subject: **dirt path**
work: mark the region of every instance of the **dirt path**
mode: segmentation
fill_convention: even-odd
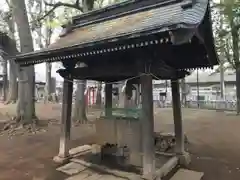
[[[10,137],[5,134],[0,137],[0,180],[59,180],[64,179],[64,174],[60,173],[55,170],[57,166],[52,160],[55,155],[57,155],[59,146],[59,137],[60,129],[59,124],[61,105],[51,104],[46,105],[42,104],[36,104],[36,111],[37,115],[41,122],[41,124],[47,124],[48,121],[52,122],[46,127],[44,127],[44,131],[40,132],[35,135],[31,134],[26,134],[22,136],[16,136]],[[88,125],[82,125],[84,126],[73,127],[71,131],[71,147],[75,147],[84,144],[91,143],[94,139],[94,128]],[[15,113],[15,105],[3,106],[5,105],[0,105],[0,118],[5,121],[9,117]],[[95,111],[88,113],[88,119],[94,119],[93,114],[99,114],[99,112],[94,113]]]
[[[184,128],[190,142],[189,150],[192,155],[192,163],[190,168],[196,171],[200,171],[205,173],[203,180],[240,180],[240,135],[239,131],[240,125],[240,117],[232,114],[227,114],[222,112],[218,112],[205,110],[188,110],[183,110]],[[164,110],[159,110],[156,116],[156,130],[173,131],[171,109],[166,109]]]
[[[240,117],[229,115],[219,112],[203,110],[188,110],[183,111],[184,124],[185,130],[190,142],[189,149],[192,156],[192,162],[190,169],[197,171],[201,171],[205,173],[203,180],[240,180],[240,135],[239,131],[240,125]],[[0,136],[0,180],[61,180],[65,178],[63,174],[56,172],[56,166],[51,159],[58,153],[59,133],[59,129],[58,125],[50,125],[45,132],[34,135],[29,135],[14,137],[10,139],[6,136]],[[159,109],[155,111],[155,130],[168,132],[173,130],[172,112],[171,109]],[[94,139],[94,129],[82,127],[74,127],[72,134],[72,147],[86,143],[91,143]],[[39,114],[43,116],[42,119],[56,119],[60,118],[60,110],[59,106],[45,107],[45,108],[38,104],[37,110]],[[0,107],[0,113],[8,111],[6,107]],[[95,115],[93,112],[88,115],[94,119]]]
[[[13,137],[11,140],[4,136],[0,137],[1,146],[0,149],[0,180],[31,180],[33,179],[38,180],[58,180],[64,178],[63,174],[59,173],[55,171],[56,167],[52,160],[52,158],[57,155],[59,143],[59,127],[50,127],[46,133],[34,135],[35,136],[29,136]],[[75,140],[72,141],[71,146],[75,147],[82,144],[89,143],[94,139],[93,135],[90,131],[88,132],[85,131],[82,136],[78,135],[78,137],[74,137]],[[83,129],[79,127],[73,129],[76,136],[76,132],[84,131]]]

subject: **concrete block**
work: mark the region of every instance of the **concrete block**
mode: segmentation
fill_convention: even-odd
[[[90,151],[92,147],[93,146],[87,145],[82,145],[84,146],[79,146],[75,148],[70,149],[69,152],[70,155],[74,155],[88,151]]]
[[[70,177],[64,180],[79,180],[86,179],[91,176],[91,173],[87,172],[89,171],[86,171],[82,172],[76,175]]]
[[[87,167],[82,165],[78,163],[72,162],[69,163],[56,169],[58,171],[60,171],[68,175],[72,175],[77,174],[85,170],[86,168],[87,170]]]
[[[188,167],[188,166],[191,162],[191,157],[189,153],[187,152],[182,153],[184,154],[178,155],[179,159],[179,164],[184,167]]]
[[[199,172],[183,169],[179,169],[170,180],[201,180],[202,176],[203,178],[204,173],[203,172]]]
[[[70,156],[65,157],[55,156],[53,159],[54,162],[58,164],[64,164],[69,162]]]

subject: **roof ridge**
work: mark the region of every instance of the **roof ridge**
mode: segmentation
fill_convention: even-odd
[[[143,11],[149,10],[153,8],[159,7],[166,6],[170,4],[179,3],[186,0],[147,0],[149,1],[141,0],[129,0],[131,1],[126,1],[122,3],[118,3],[114,5],[108,6],[107,7],[96,10],[76,16],[72,18],[72,25],[76,28],[93,24],[113,19],[137,13]]]

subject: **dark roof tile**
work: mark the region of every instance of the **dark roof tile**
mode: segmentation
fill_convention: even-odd
[[[192,1],[190,0],[183,0],[183,1],[164,6],[151,9],[133,14],[102,22],[77,28],[68,34],[64,36],[59,38],[55,43],[51,44],[48,48],[18,56],[17,59],[21,58],[34,56],[38,54],[39,56],[50,51],[54,51],[72,47],[77,46],[81,48],[85,47],[87,44],[99,42],[103,40],[108,40],[110,41],[114,39],[126,36],[129,37],[133,37],[141,35],[147,32],[151,32],[155,33],[157,32],[166,31],[177,28],[196,28],[201,22],[205,15],[207,8],[209,0],[198,0],[191,6],[193,7],[183,8],[185,4]]]

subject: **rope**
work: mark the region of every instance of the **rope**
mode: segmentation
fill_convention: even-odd
[[[129,78],[127,78],[122,80],[116,81],[105,83],[103,84],[121,84],[124,80],[126,82],[127,81],[135,79],[141,77],[141,76],[150,75],[154,78],[158,80],[163,80],[159,78],[155,75],[151,73],[140,73],[140,75]],[[64,79],[66,80],[66,81],[74,83],[75,82],[79,80],[77,80],[73,81],[75,80]],[[170,80],[173,82],[178,82],[178,80]],[[84,83],[77,83],[80,84],[86,84]]]
[[[135,79],[145,75],[150,75],[152,74],[141,73],[140,75],[129,78],[124,79],[122,80],[116,81],[105,83],[103,84],[115,84],[119,83],[119,84],[123,82],[123,81],[127,81]],[[72,81],[74,80],[65,79],[66,81],[71,82],[73,83],[77,81],[78,80]],[[86,84],[84,83],[77,83],[80,84]]]

